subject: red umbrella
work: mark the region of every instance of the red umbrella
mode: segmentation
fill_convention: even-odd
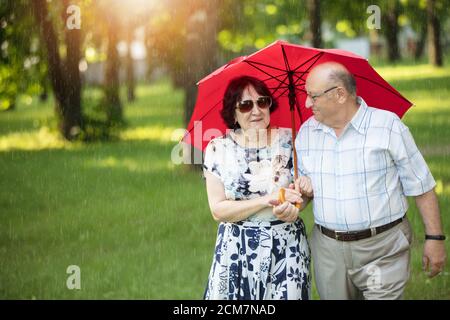
[[[357,55],[343,50],[331,49],[318,49],[292,44],[285,41],[277,41],[249,56],[238,57],[210,74],[197,83],[199,88],[196,104],[185,135],[183,141],[203,151],[212,138],[225,134],[227,128],[220,115],[220,111],[223,106],[222,101],[225,90],[230,80],[236,77],[244,75],[252,76],[264,81],[279,103],[279,107],[271,115],[271,125],[282,127],[292,127],[293,140],[301,124],[311,116],[312,112],[305,107],[306,94],[304,86],[306,78],[309,72],[315,65],[331,61],[343,64],[355,77],[357,88],[357,95],[362,97],[366,102],[370,106],[394,112],[400,117],[408,110],[412,103],[405,98],[379,75],[370,65],[366,59]],[[294,148],[294,167],[296,172],[296,153]],[[206,130],[216,129],[214,132]]]

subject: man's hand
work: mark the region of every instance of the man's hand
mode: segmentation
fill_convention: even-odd
[[[422,264],[424,272],[428,272],[428,276],[431,278],[443,271],[446,261],[446,254],[444,241],[434,240],[427,240],[425,241]]]
[[[285,202],[277,206],[273,206],[273,213],[277,218],[278,219],[285,222],[293,222],[297,220],[298,218],[299,209],[294,206],[296,205],[294,205],[288,201],[285,201]]]
[[[301,194],[306,196],[307,197],[312,198],[314,194],[313,192],[312,183],[310,178],[306,176],[299,176],[295,182],[295,189],[301,193]]]
[[[300,204],[303,202],[302,195],[296,190],[295,189],[293,184],[290,184],[288,188],[284,188],[285,193],[284,194],[285,198],[285,202],[289,202],[293,204]],[[279,200],[279,193],[278,191],[274,191],[269,197],[268,195],[269,199],[268,204],[273,206],[277,206],[281,204],[282,204]]]
[[[437,195],[433,189],[423,194],[415,197],[416,203],[420,213],[421,213],[425,228],[425,234],[438,235],[444,234],[441,221]],[[446,260],[445,243],[441,240],[425,240],[422,263],[423,261],[423,270],[428,272],[429,277],[433,277],[442,271],[445,265]]]

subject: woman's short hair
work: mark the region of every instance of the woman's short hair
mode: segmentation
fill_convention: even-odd
[[[255,89],[256,92],[262,96],[270,96],[272,99],[272,104],[270,108],[270,114],[279,106],[273,97],[271,92],[268,88],[264,82],[254,77],[248,76],[241,76],[231,80],[228,85],[224,95],[223,102],[223,108],[221,111],[221,115],[224,121],[228,128],[240,128],[239,124],[235,122],[235,117],[236,107],[237,103],[242,97],[243,92],[246,87],[251,86]]]

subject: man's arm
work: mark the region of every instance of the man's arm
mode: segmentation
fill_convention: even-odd
[[[423,194],[415,197],[416,204],[422,217],[423,222],[425,226],[425,234],[430,235],[443,235],[443,233],[437,196],[433,189]],[[443,240],[426,240],[425,242],[422,262],[424,271],[430,270],[429,276],[433,277],[443,270],[446,262],[446,257],[445,244]]]

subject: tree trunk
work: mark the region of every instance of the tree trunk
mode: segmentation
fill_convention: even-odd
[[[147,24],[145,27],[145,41],[146,55],[147,69],[145,77],[147,82],[150,82],[155,68],[155,56],[156,58],[154,47],[153,48],[154,44],[153,38],[154,36],[151,29],[151,25]]]
[[[443,64],[442,53],[442,49],[440,39],[440,23],[438,17],[436,13],[435,0],[427,0],[427,15],[428,45],[428,49],[429,63],[430,63],[436,66],[442,66]]]
[[[188,19],[187,26],[187,39],[185,55],[185,68],[180,79],[179,79],[185,93],[185,103],[184,122],[187,127],[193,112],[197,95],[197,81],[214,70],[217,66],[217,44],[216,40],[218,25],[218,8],[219,4],[217,0],[210,0],[194,1],[190,0],[188,5],[193,9]],[[190,152],[191,163],[196,164],[201,164],[202,156],[201,152],[191,146]]]
[[[217,44],[216,40],[218,17],[217,13],[218,9],[218,0],[202,0],[199,7],[194,5],[199,1],[191,1],[194,9],[187,23],[187,42],[185,54],[186,66],[187,67],[184,71],[184,87],[186,92],[184,121],[187,126],[193,112],[197,93],[197,88],[196,83],[204,76],[211,72],[216,68],[217,58]]]
[[[398,0],[393,1],[388,1],[388,8],[387,12],[384,17],[385,23],[386,26],[384,28],[387,41],[388,48],[388,61],[393,62],[400,60],[400,54],[398,40],[398,36],[399,28],[398,23],[399,11],[400,9]]]
[[[37,0],[32,2],[34,12],[36,19],[40,26],[42,39],[46,46],[48,65],[48,70],[52,87],[55,97],[57,108],[58,116],[61,116],[63,113],[61,109],[64,104],[66,95],[65,92],[64,80],[62,75],[61,60],[59,55],[57,39],[52,23],[48,14],[47,4],[45,0]]]
[[[119,92],[120,88],[119,75],[119,57],[117,49],[117,41],[118,43],[117,31],[114,22],[110,20],[108,23],[108,34],[107,57],[105,71],[105,96],[107,120],[110,125],[115,125],[123,123],[123,116],[122,105]]]
[[[67,70],[70,76],[66,79],[63,71],[65,68],[59,54],[59,49],[58,40],[51,20],[48,11],[46,0],[37,0],[31,2],[35,17],[41,29],[41,37],[46,46],[48,65],[48,72],[55,97],[55,109],[59,122],[60,133],[68,140],[74,139],[81,125],[81,103],[79,99],[81,88],[76,83],[79,78],[78,63],[76,61],[76,70],[74,67],[76,58],[79,58],[80,38],[79,34],[75,33],[68,36],[66,40],[68,45],[67,50],[68,63]]]
[[[321,25],[321,24],[320,1],[321,0],[308,0],[308,7],[309,17],[310,31],[312,35],[312,46],[316,48],[322,48]]]
[[[426,41],[427,33],[427,23],[423,23],[420,30],[419,39],[416,45],[416,49],[414,54],[415,58],[415,60],[419,60],[423,55]]]
[[[135,83],[134,68],[131,48],[133,40],[133,35],[134,29],[131,23],[128,25],[127,34],[127,45],[128,51],[127,49],[126,66],[127,89],[127,98],[129,102],[131,102],[135,100]]]
[[[73,29],[65,28],[65,39],[67,50],[67,58],[65,66],[66,84],[67,86],[66,91],[68,104],[64,111],[64,117],[63,130],[69,133],[71,137],[75,137],[80,131],[82,124],[81,101],[81,80],[79,68],[79,64],[81,57],[81,29]],[[71,3],[67,0],[65,0],[63,9],[65,13],[67,8]]]
[[[46,102],[48,99],[48,89],[46,84],[45,81],[42,85],[43,87],[42,91],[39,96],[39,101],[42,103]]]

